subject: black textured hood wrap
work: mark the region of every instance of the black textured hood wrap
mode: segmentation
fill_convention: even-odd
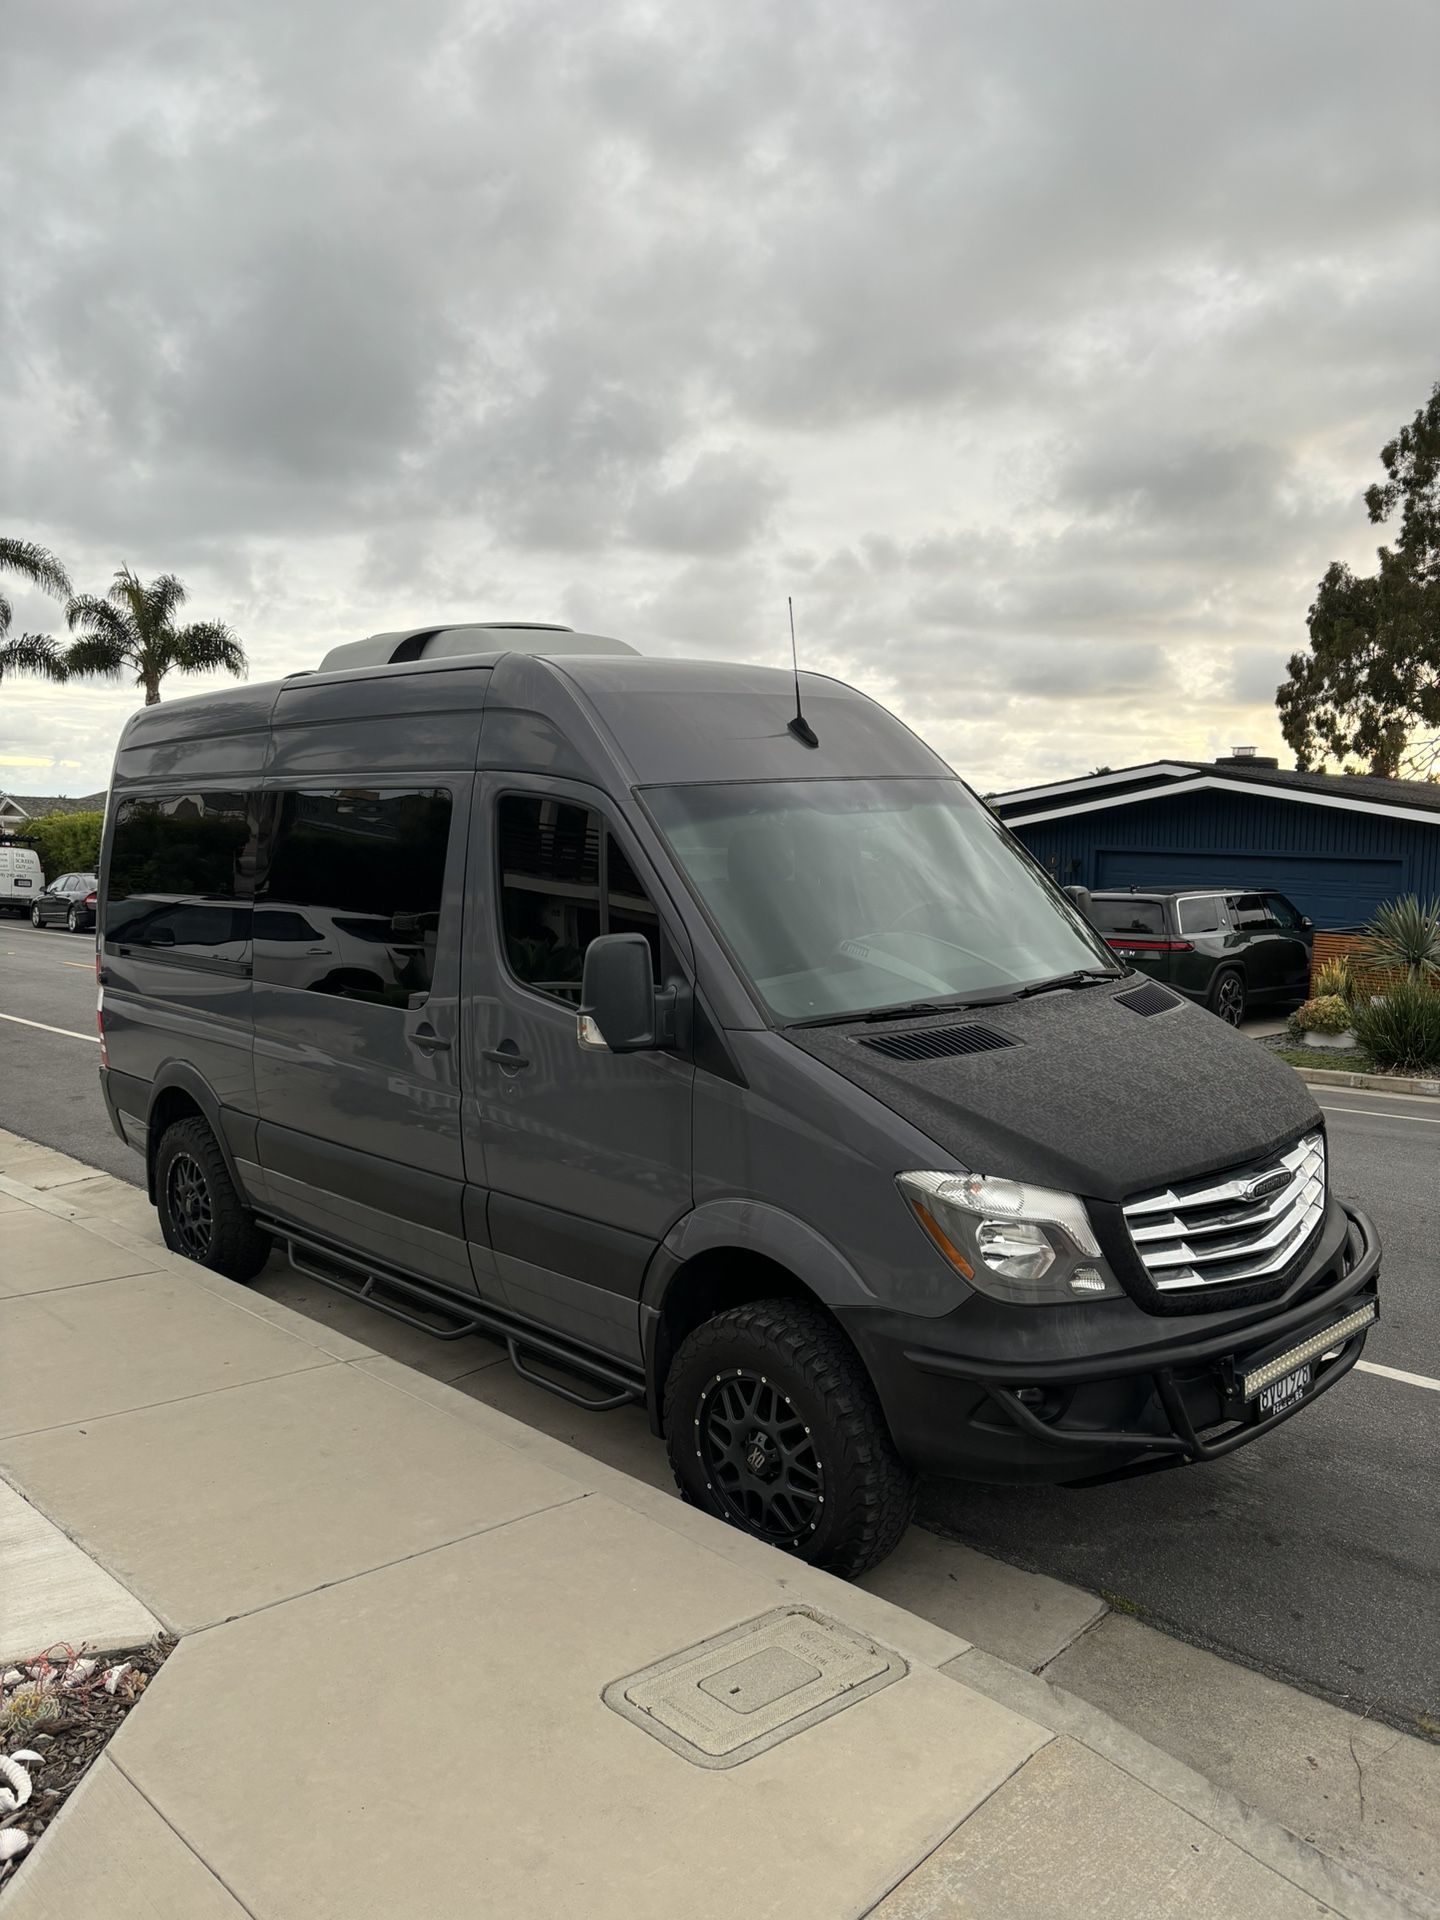
[[[1182,1000],[1164,1013],[1143,1017],[1124,1005],[1108,985],[1055,992],[989,1009],[953,1010],[908,1020],[785,1029],[784,1037],[907,1119],[969,1170],[1024,1180],[1110,1202],[1248,1160],[1282,1147],[1322,1121],[1309,1090],[1292,1069],[1206,1011]],[[933,1060],[893,1060],[863,1044],[865,1039],[973,1023],[1016,1042],[1013,1046]]]

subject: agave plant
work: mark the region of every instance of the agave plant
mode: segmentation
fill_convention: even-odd
[[[1412,894],[1380,907],[1367,927],[1366,960],[1374,966],[1401,971],[1412,984],[1420,985],[1440,979],[1440,896],[1425,903]]]

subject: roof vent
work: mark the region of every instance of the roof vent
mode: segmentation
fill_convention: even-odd
[[[1117,1003],[1125,1006],[1134,1012],[1147,1017],[1162,1013],[1180,1004],[1179,998],[1154,981],[1139,988],[1115,996]]]
[[[862,1038],[861,1044],[892,1059],[913,1062],[933,1060],[1010,1047],[1019,1044],[1009,1036],[981,1026],[971,1025],[914,1030],[896,1034]]]
[[[417,660],[519,653],[541,656],[634,656],[637,650],[621,641],[598,635],[576,633],[567,627],[520,622],[494,622],[445,625],[383,633],[333,648],[321,660],[319,672],[345,671]]]

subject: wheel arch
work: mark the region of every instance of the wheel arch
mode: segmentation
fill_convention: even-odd
[[[653,1432],[662,1434],[665,1382],[676,1350],[688,1333],[722,1311],[760,1298],[795,1298],[820,1308],[844,1331],[836,1309],[849,1304],[877,1304],[875,1297],[840,1250],[803,1222],[772,1205],[728,1199],[700,1207],[677,1223],[650,1261],[640,1303],[648,1407]]]
[[[206,1123],[217,1143],[229,1176],[238,1194],[245,1192],[222,1121],[220,1102],[201,1074],[186,1062],[174,1061],[162,1067],[152,1083],[151,1098],[147,1112],[146,1165],[147,1192],[152,1204],[155,1200],[155,1164],[161,1137],[170,1126],[185,1118],[199,1117]]]

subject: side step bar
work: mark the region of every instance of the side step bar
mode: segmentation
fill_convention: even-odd
[[[415,1329],[447,1341],[478,1333],[504,1344],[512,1367],[523,1379],[586,1411],[599,1412],[645,1402],[645,1383],[640,1371],[593,1352],[521,1317],[476,1301],[473,1305],[443,1288],[375,1263],[361,1261],[323,1241],[265,1214],[256,1214],[257,1223],[285,1248],[290,1264],[299,1272],[343,1295],[361,1301]],[[542,1361],[610,1389],[608,1394],[592,1399],[525,1366],[523,1356]]]

